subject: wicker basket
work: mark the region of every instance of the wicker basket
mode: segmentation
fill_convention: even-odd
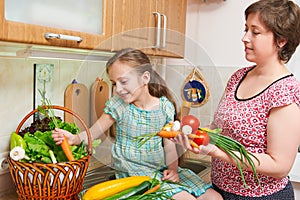
[[[83,188],[83,183],[84,179],[92,153],[92,144],[89,130],[82,119],[75,113],[67,108],[53,105],[54,106],[44,106],[44,109],[56,109],[64,111],[75,116],[83,125],[86,131],[88,138],[88,156],[75,161],[56,163],[58,164],[29,163],[24,163],[15,161],[8,156],[9,170],[13,180],[19,200],[50,200],[54,199],[59,200],[69,200],[78,199],[78,194]],[[25,122],[29,117],[39,110],[35,109],[25,116],[16,129],[16,133],[18,133]]]

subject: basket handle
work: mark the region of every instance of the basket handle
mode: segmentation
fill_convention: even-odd
[[[86,131],[86,132],[88,139],[88,154],[91,155],[92,155],[92,146],[91,135],[89,129],[86,125],[85,123],[80,116],[71,110],[67,108],[60,106],[54,105],[50,105],[52,106],[40,106],[44,109],[55,109],[64,111],[74,116],[81,122],[83,126]],[[38,109],[34,109],[24,117],[18,126],[16,130],[17,135],[18,134],[20,130],[23,125],[27,120],[30,116],[39,111]]]

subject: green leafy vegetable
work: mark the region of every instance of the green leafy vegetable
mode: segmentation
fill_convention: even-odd
[[[201,130],[205,131],[209,134],[211,142],[217,146],[225,151],[236,163],[240,173],[243,183],[246,188],[248,188],[248,186],[245,179],[243,171],[244,166],[248,163],[252,169],[254,174],[254,176],[260,186],[260,181],[258,176],[257,174],[256,167],[254,163],[253,158],[260,164],[260,162],[258,158],[250,152],[246,150],[244,146],[240,143],[238,141],[234,140],[231,138],[224,135],[221,135],[222,129],[218,129],[198,128]]]

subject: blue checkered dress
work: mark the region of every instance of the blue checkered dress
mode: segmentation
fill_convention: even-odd
[[[119,178],[131,176],[144,175],[154,177],[157,170],[161,171],[166,167],[165,162],[165,156],[161,137],[154,137],[139,148],[133,137],[138,136],[142,134],[155,133],[161,130],[163,126],[174,118],[174,105],[165,97],[161,97],[159,109],[149,111],[140,109],[131,104],[124,103],[124,101],[118,96],[113,96],[106,104],[104,111],[115,119],[115,129],[116,135],[115,142],[112,147],[112,156],[113,166],[116,170],[116,177]],[[179,168],[178,172],[180,179],[180,185],[176,184],[164,184],[163,189],[169,190],[168,195],[172,196],[175,194],[184,190],[187,191],[195,196],[199,196],[212,186],[206,183],[191,170]],[[157,180],[162,178],[162,174],[161,172],[156,176]]]

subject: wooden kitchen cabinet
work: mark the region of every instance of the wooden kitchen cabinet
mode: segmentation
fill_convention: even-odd
[[[102,33],[97,34],[93,33],[83,32],[58,28],[54,28],[47,26],[31,24],[14,21],[6,20],[5,15],[5,0],[0,0],[0,24],[1,22],[0,40],[4,41],[15,42],[30,44],[46,45],[55,46],[75,48],[90,49],[111,50],[111,45],[112,25],[113,18],[112,13],[112,5],[113,5],[111,0],[102,0],[102,23],[101,27]],[[83,40],[79,42],[73,40],[59,39],[54,38],[50,39],[45,39],[45,33],[62,34],[56,36],[75,36]],[[75,1],[74,4],[70,4],[70,6],[75,6]],[[28,12],[32,12],[29,9]]]
[[[0,24],[2,28],[0,32],[0,40],[5,41],[22,43],[54,46],[87,49],[94,49],[108,51],[116,51],[126,47],[131,47],[141,49],[149,55],[175,57],[184,57],[186,14],[187,0],[102,0],[102,32],[98,34],[46,26],[8,20],[5,17],[5,2],[10,0],[0,0]],[[50,33],[59,34],[63,36],[75,36],[83,40],[79,42],[73,40],[59,39],[45,39],[45,33]],[[75,4],[70,4],[70,6],[75,6]],[[19,14],[16,11],[15,15]]]
[[[186,16],[187,0],[146,0],[148,1],[140,0],[114,0],[113,10],[114,20],[112,44],[112,50],[118,50],[125,47],[132,47],[142,49],[149,55],[176,57],[183,57],[184,55],[185,38]]]

